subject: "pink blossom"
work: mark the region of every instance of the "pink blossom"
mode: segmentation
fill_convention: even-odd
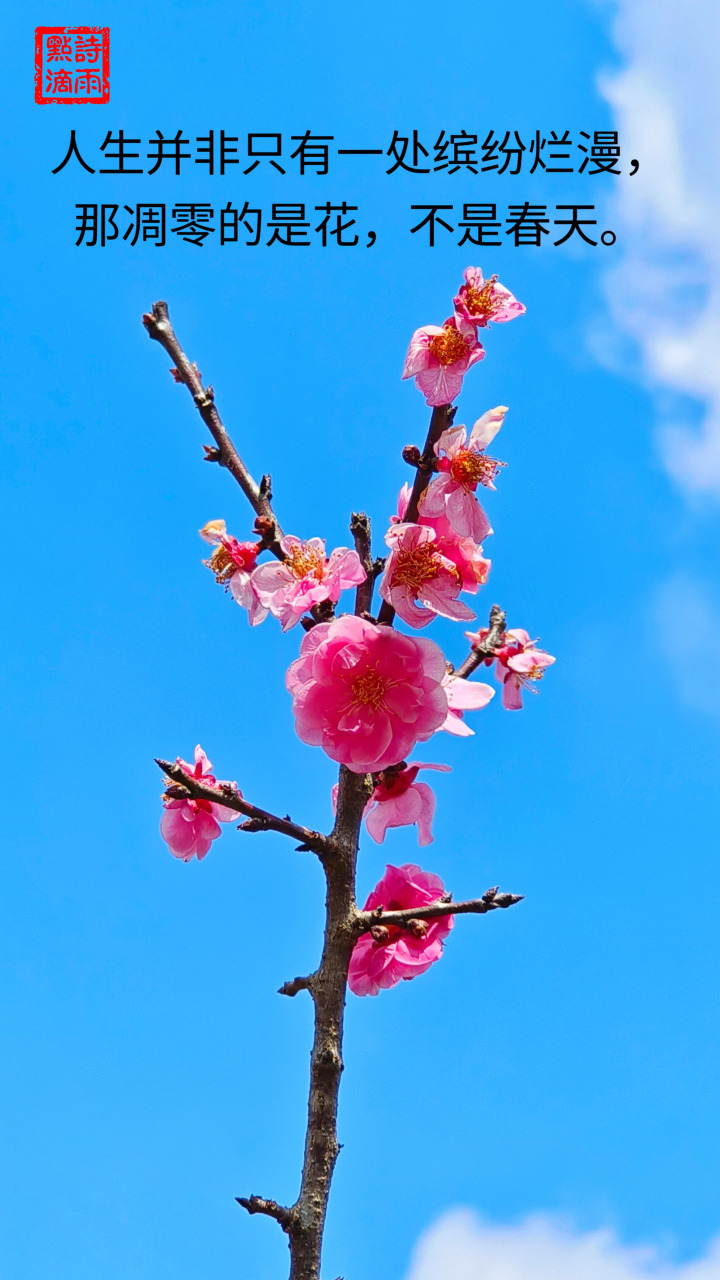
[[[473,736],[475,731],[465,724],[463,716],[464,711],[481,709],[486,706],[495,695],[494,689],[486,684],[465,679],[446,674],[443,684],[449,708],[447,718],[439,728],[457,736]]]
[[[495,660],[495,677],[502,685],[502,702],[505,709],[514,710],[522,708],[522,689],[537,693],[531,682],[539,682],[543,677],[545,668],[555,663],[555,657],[536,647],[537,641],[532,641],[527,631],[518,628],[504,632],[503,645],[493,650],[495,658],[484,659],[488,666]],[[483,642],[488,635],[488,629],[482,629],[477,633],[465,633],[473,643]]]
[[[195,855],[200,861],[206,856],[213,841],[221,835],[220,822],[231,822],[237,819],[236,811],[221,804],[201,799],[175,799],[163,796],[163,805],[165,810],[160,825],[161,835],[168,845],[172,855],[188,863]],[[243,795],[233,783],[217,782],[211,771],[213,767],[199,744],[194,751],[195,767],[178,757],[176,763],[189,776],[209,786],[216,787],[231,785],[236,789],[238,796]]]
[[[371,933],[363,934],[356,943],[350,959],[348,982],[351,991],[358,996],[377,995],[379,990],[394,986],[401,980],[410,980],[424,972],[442,956],[443,941],[454,925],[453,915],[445,915],[429,921],[415,921],[415,929],[380,925]],[[385,874],[366,900],[365,911],[382,907],[389,911],[429,905],[442,897],[445,887],[440,878],[432,873],[424,872],[416,864],[405,864],[399,867],[388,865]]]
[[[391,525],[385,539],[390,551],[379,587],[381,597],[394,607],[401,619],[413,627],[423,627],[439,615],[455,620],[476,617],[472,611],[457,599],[463,587],[463,577],[455,559],[442,554],[437,546],[436,533],[431,527],[414,524],[396,523]],[[459,555],[467,576],[468,566]],[[473,578],[474,589],[477,590],[477,579]]]
[[[435,795],[427,784],[415,780],[420,769],[430,769],[447,772],[451,768],[446,765],[425,763],[410,765],[403,762],[398,766],[380,772],[377,784],[365,812],[365,822],[368,832],[376,843],[383,843],[387,828],[416,824],[418,828],[418,844],[427,845],[433,842],[431,826],[435,808]]]
[[[417,329],[412,336],[408,350],[402,375],[403,380],[414,376],[417,387],[425,394],[427,405],[436,406],[450,404],[460,391],[464,375],[473,364],[484,358],[485,351],[478,341],[474,325],[459,323],[455,316],[444,322],[442,327],[430,325]]]
[[[443,432],[434,448],[440,473],[425,490],[420,502],[420,513],[423,518],[436,518],[444,515],[457,534],[480,543],[488,528],[487,518],[475,495],[478,482],[494,490],[494,476],[503,464],[485,454],[485,449],[501,427],[507,410],[506,406],[499,406],[484,414],[474,425],[468,438],[465,426],[454,427]]]
[[[215,548],[209,560],[203,562],[215,575],[216,581],[226,587],[240,606],[247,609],[250,625],[257,625],[263,621],[268,611],[261,602],[253,588],[252,575],[261,546],[259,542],[241,542],[227,534],[225,520],[214,520],[207,523],[199,532],[203,540]]]
[[[282,562],[262,564],[253,573],[253,587],[265,607],[281,621],[283,632],[296,625],[304,612],[325,600],[337,602],[343,590],[365,581],[366,574],[356,551],[343,547],[335,549],[328,560],[325,555],[325,542],[317,537],[305,542],[293,536],[286,536],[279,543],[286,557]]]
[[[285,684],[292,695],[297,734],[307,744],[321,746],[332,759],[345,764],[356,773],[380,771],[405,759],[417,741],[426,741],[447,717],[447,700],[441,683],[446,670],[442,651],[430,640],[406,636],[389,627],[377,626],[351,614],[316,626],[303,638],[299,658],[290,665]]]
[[[479,268],[470,267],[465,270],[464,275],[465,284],[461,286],[458,294],[453,300],[458,316],[463,320],[479,327],[486,327],[489,322],[500,323],[509,321],[526,312],[525,306],[516,300],[509,290],[498,282],[497,274],[485,281]]]
[[[453,560],[461,575],[464,591],[473,592],[477,591],[477,586],[486,582],[492,563],[483,556],[482,549],[473,538],[461,538],[450,523],[445,514],[430,517],[421,508],[417,523],[435,529],[437,549],[449,559]],[[404,520],[412,491],[409,484],[403,484],[398,497],[398,514],[390,517],[391,526],[400,523]],[[493,533],[484,511],[479,508],[483,522],[479,542]]]

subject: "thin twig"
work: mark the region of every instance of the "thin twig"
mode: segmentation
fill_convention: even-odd
[[[158,765],[179,790],[176,798],[184,798],[183,793],[193,799],[209,801],[233,809],[247,818],[248,822],[240,824],[240,829],[247,831],[273,830],[302,842],[299,848],[320,854],[328,852],[331,843],[328,837],[294,822],[288,817],[282,818],[261,809],[245,801],[234,788],[220,785],[211,786],[188,775],[179,765],[160,759],[155,759]],[[174,796],[174,789],[168,793]]]
[[[486,659],[495,657],[494,651],[502,645],[505,633],[506,613],[495,603],[490,610],[488,634],[483,641],[473,646],[470,653],[463,663],[454,673],[456,678],[467,679]]]
[[[259,485],[254,480],[225,429],[216,406],[212,386],[205,388],[198,367],[188,359],[172,327],[166,302],[158,301],[152,305],[151,313],[144,314],[142,320],[150,338],[159,342],[174,362],[173,377],[186,385],[201,416],[216,442],[217,450],[206,450],[208,460],[217,462],[233,475],[259,518],[272,523],[272,530],[266,538],[268,549],[279,559],[285,558],[278,543],[283,535],[271,504],[271,485],[269,476],[263,476]]]
[[[351,516],[350,529],[358,556],[367,576],[364,582],[359,584],[356,591],[355,614],[361,616],[370,613],[374,586],[374,569],[371,546],[371,521],[365,512],[353,512]]]
[[[490,897],[486,895],[477,899],[458,902],[440,900],[427,906],[388,911],[380,908],[370,912],[358,912],[356,926],[357,931],[361,933],[367,932],[377,925],[405,927],[413,920],[431,920],[451,914],[484,914],[496,909],[505,909],[523,900],[524,895],[517,895],[506,893],[497,893]]]
[[[301,991],[304,990],[312,991],[312,985],[315,974],[303,977],[297,977],[284,983],[278,991],[278,993],[289,997],[293,997]]]
[[[237,1202],[251,1215],[259,1213],[274,1218],[289,1235],[293,1229],[293,1215],[292,1210],[278,1204],[273,1200],[269,1200],[252,1194],[249,1198],[236,1197]]]

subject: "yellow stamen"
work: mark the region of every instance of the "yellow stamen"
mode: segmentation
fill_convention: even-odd
[[[466,487],[478,482],[484,484],[491,482],[498,464],[496,460],[484,455],[461,449],[452,460],[450,470],[454,480]]]
[[[493,281],[487,281],[480,289],[467,285],[465,293],[465,304],[472,318],[490,319],[502,307],[502,297],[494,297],[494,286]]]
[[[286,558],[285,563],[295,577],[299,580],[307,576],[314,576],[318,581],[323,581],[325,561],[321,553],[310,547],[307,543],[303,543],[299,546],[293,545]]]
[[[356,677],[351,684],[351,688],[354,702],[364,705],[371,705],[375,710],[383,705],[386,683],[380,676],[377,671],[370,671]]]
[[[428,347],[432,355],[438,360],[441,365],[449,365],[458,361],[468,355],[468,348],[461,334],[453,328],[445,328],[443,333],[432,337],[428,343]]]
[[[219,545],[214,550],[209,559],[202,562],[213,572],[217,583],[225,585],[237,570],[238,566],[223,545]]]
[[[423,584],[437,577],[439,569],[436,550],[431,543],[426,542],[412,549],[402,550],[398,552],[392,579],[392,586],[408,586],[412,591],[416,595]]]

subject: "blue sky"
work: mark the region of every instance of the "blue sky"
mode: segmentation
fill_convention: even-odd
[[[250,515],[229,476],[201,463],[202,423],[139,322],[153,300],[166,297],[181,341],[215,389],[223,418],[254,473],[272,471],[278,513],[286,530],[344,545],[350,510],[368,509],[378,548],[404,474],[401,447],[424,438],[428,410],[399,372],[412,329],[445,319],[465,265],[498,272],[529,313],[487,336],[487,359],[469,374],[459,402],[462,422],[501,402],[511,407],[496,450],[508,464],[490,498],[492,575],[481,608],[497,600],[559,659],[522,715],[505,714],[495,698],[466,742],[435,739],[416,753],[454,768],[436,781],[435,845],[419,851],[410,829],[362,845],[358,892],[366,893],[389,862],[419,861],[462,897],[498,883],[527,897],[512,913],[459,921],[441,963],[420,980],[349,1006],[338,1165],[327,1237],[326,1276],[403,1280],[419,1235],[456,1205],[503,1224],[536,1212],[568,1215],[580,1233],[610,1225],[625,1244],[652,1241],[682,1266],[717,1232],[717,1016],[718,524],[710,462],[679,467],[662,431],[713,419],[713,379],[678,374],[654,328],[661,305],[632,310],[638,279],[672,257],[667,296],[691,250],[697,314],[715,297],[712,237],[690,219],[691,248],[663,230],[661,151],[641,218],[627,177],[386,176],[380,157],[335,159],[329,176],[188,174],[115,179],[69,167],[53,177],[73,127],[91,165],[108,128],[147,141],[156,131],[334,133],[337,146],[387,146],[395,129],[434,139],[441,129],[586,130],[612,128],[615,110],[642,141],[631,92],[642,72],[676,111],[681,96],[637,3],[616,10],[574,2],[446,12],[424,0],[411,5],[86,3],[79,14],[52,1],[8,19],[15,54],[6,81],[12,111],[3,146],[3,487],[2,774],[6,783],[0,938],[1,1111],[0,1236],[8,1280],[275,1279],[286,1266],[282,1233],[234,1205],[248,1191],[293,1199],[302,1157],[310,1004],[276,996],[280,982],[316,964],[323,915],[320,869],[280,837],[226,833],[201,865],[173,861],[158,836],[160,781],[152,757],[190,754],[197,740],[252,801],[321,827],[330,823],[331,762],[296,739],[283,678],[300,640],[268,622],[253,631],[203,567],[198,527],[221,515],[238,537],[250,534]],[[379,237],[373,249],[167,245],[74,247],[75,202],[312,200],[354,203]],[[472,251],[449,236],[432,251],[409,234],[409,204],[478,199],[584,202],[590,191],[617,244]],[[32,28],[75,21],[111,26],[111,102],[105,106],[37,106],[32,99]],[[431,634],[456,661],[464,655],[460,628],[434,623]]]

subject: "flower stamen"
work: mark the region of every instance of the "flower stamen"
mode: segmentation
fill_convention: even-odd
[[[386,688],[386,682],[377,671],[370,670],[355,678],[350,685],[354,702],[363,705],[369,705],[375,710],[379,709],[384,703],[384,696]]]
[[[464,487],[469,489],[473,485],[479,483],[487,487],[491,485],[498,470],[506,464],[484,454],[465,449],[460,449],[451,461],[450,470],[453,479]]]
[[[296,579],[301,580],[306,577],[315,577],[318,581],[322,581],[324,576],[325,559],[318,551],[312,548],[305,542],[299,545],[293,544],[286,557],[285,563]]]
[[[450,327],[444,329],[442,334],[434,335],[428,343],[428,349],[441,365],[449,365],[455,363],[468,355],[468,347],[462,335],[455,329]]]
[[[503,306],[503,297],[495,295],[494,286],[498,276],[494,276],[479,289],[471,285],[467,285],[461,292],[468,312],[472,318],[490,320],[495,313]]]
[[[432,580],[438,576],[439,569],[437,552],[431,543],[427,542],[410,549],[398,549],[396,563],[392,578],[391,587],[402,586],[408,586],[415,595],[425,582]]]

